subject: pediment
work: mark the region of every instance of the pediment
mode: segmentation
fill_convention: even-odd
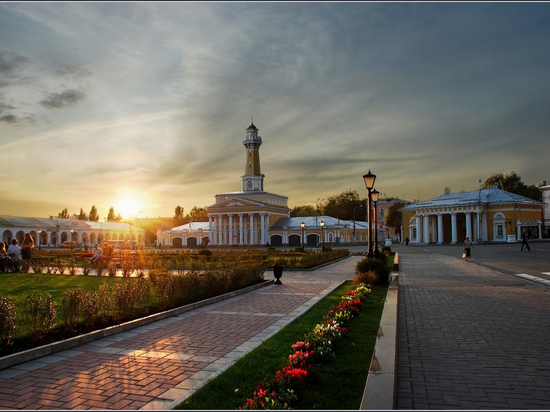
[[[258,208],[262,208],[266,206],[263,202],[255,202],[247,199],[237,198],[229,198],[218,202],[215,204],[207,207],[208,210],[217,209],[241,209]]]

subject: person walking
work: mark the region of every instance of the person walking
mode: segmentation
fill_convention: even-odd
[[[471,249],[473,248],[473,244],[471,240],[470,241],[469,236],[466,236],[463,246],[463,249],[465,254],[464,258],[468,261],[471,261]]]
[[[530,247],[528,243],[528,237],[526,232],[523,232],[522,238],[522,242],[521,251],[523,252],[524,247],[526,246],[528,251],[530,251]]]

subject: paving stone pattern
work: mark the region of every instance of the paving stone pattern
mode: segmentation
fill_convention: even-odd
[[[518,277],[503,274],[453,257],[434,254],[405,254],[400,256],[397,380],[397,409],[550,409],[550,297],[550,288]]]
[[[205,307],[109,337],[69,350],[28,362],[0,371],[0,409],[77,409],[81,410],[94,409],[111,410],[168,409],[181,402],[209,379],[225,370],[238,359],[306,311],[314,304],[333,290],[343,281],[353,279],[355,266],[360,257],[351,257],[316,270],[299,272],[285,271],[282,280],[284,285],[272,285]],[[272,273],[266,273],[266,278],[270,278]]]

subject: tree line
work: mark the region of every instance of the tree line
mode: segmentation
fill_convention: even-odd
[[[77,214],[70,215],[68,209],[66,208],[59,212],[57,217],[63,219],[67,219],[71,217],[75,218],[79,220],[87,221],[98,222],[100,217],[97,209],[95,205],[93,205],[90,211],[87,215],[81,207],[79,212],[81,213]],[[123,219],[120,213],[115,215],[114,207],[110,207],[109,212],[106,219],[109,222],[119,222],[123,220]]]

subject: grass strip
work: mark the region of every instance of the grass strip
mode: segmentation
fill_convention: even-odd
[[[252,396],[258,385],[267,375],[271,375],[288,364],[288,356],[293,352],[291,346],[300,340],[318,324],[322,322],[330,309],[339,303],[347,291],[355,288],[351,282],[346,282],[314,306],[306,313],[239,360],[230,368],[209,382],[175,409],[192,409],[196,410],[221,409],[235,409],[245,404],[247,398]],[[323,366],[317,382],[309,387],[305,396],[307,404],[311,405],[310,409],[359,409],[374,347],[387,290],[387,285],[375,285],[368,300],[364,305],[359,315],[352,319],[348,328],[348,332],[335,346],[336,357],[327,365]]]

